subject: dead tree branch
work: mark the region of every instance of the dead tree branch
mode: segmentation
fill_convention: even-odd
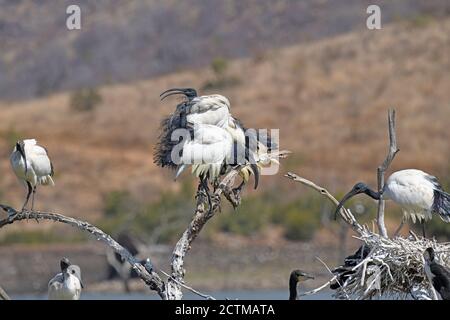
[[[207,202],[206,195],[199,191],[197,194],[197,206],[193,218],[188,227],[184,232],[175,247],[172,256],[172,261],[171,265],[172,269],[172,274],[168,280],[168,298],[171,300],[181,300],[182,296],[181,285],[183,281],[185,273],[184,264],[184,260],[187,253],[190,249],[192,243],[201,231],[204,226],[216,213],[220,207],[221,195],[227,192],[227,196],[233,193],[232,189],[235,179],[238,174],[238,170],[233,170],[224,178],[218,187],[211,196],[212,208],[207,208]]]
[[[0,206],[8,215],[7,219],[0,220],[0,228],[18,221],[33,219],[37,221],[42,220],[49,220],[64,223],[76,228],[87,232],[94,236],[98,240],[100,240],[110,247],[124,259],[128,261],[132,267],[143,281],[148,285],[150,289],[156,291],[161,298],[165,300],[167,299],[166,286],[157,273],[151,268],[146,267],[139,263],[135,257],[127,250],[118,243],[110,236],[98,228],[87,222],[79,220],[56,213],[52,213],[35,211],[26,211],[20,212],[8,206],[0,204]]]
[[[379,232],[382,236],[387,238],[388,236],[384,221],[385,202],[382,194],[385,183],[385,172],[389,167],[395,156],[399,150],[397,146],[397,141],[395,127],[395,110],[391,109],[388,113],[389,139],[389,148],[388,153],[383,163],[377,168],[377,172],[378,190],[380,193],[380,199],[378,203],[377,222]]]
[[[4,289],[0,286],[0,300],[11,300],[10,298]]]
[[[317,191],[328,199],[336,206],[339,204],[339,201],[333,196],[324,188],[319,186],[314,183],[291,172],[289,172],[284,176],[292,180],[300,183],[313,189]],[[350,210],[346,209],[343,207],[339,213],[345,222],[349,224],[352,229],[360,235],[363,229],[363,228],[356,220],[350,211]]]
[[[220,208],[221,198],[222,194],[230,201],[235,209],[240,203],[240,192],[233,189],[235,180],[239,173],[239,166],[226,175],[217,187],[211,196],[211,208],[207,208],[207,199],[206,194],[199,190],[196,197],[197,203],[195,211],[191,222],[180,238],[175,247],[172,256],[172,264],[171,262],[172,274],[168,281],[168,286],[167,291],[169,300],[178,300],[182,299],[182,292],[181,288],[185,274],[184,264],[184,260],[187,253],[191,248],[192,243],[199,234],[204,226],[217,212]],[[267,158],[284,158],[291,152],[283,150],[275,153],[267,154]]]

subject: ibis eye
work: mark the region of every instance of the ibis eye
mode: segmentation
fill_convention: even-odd
[[[73,271],[70,273],[75,274],[75,270],[71,270]]]

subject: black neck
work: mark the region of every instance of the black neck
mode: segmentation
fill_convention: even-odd
[[[291,275],[289,282],[289,290],[290,294],[289,296],[289,300],[297,300],[297,281],[296,277]]]
[[[367,189],[364,193],[371,197],[372,198],[376,200],[379,200],[381,195],[380,192],[376,192],[370,189]]]

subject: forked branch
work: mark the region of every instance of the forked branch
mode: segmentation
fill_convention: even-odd
[[[383,163],[377,168],[377,172],[378,190],[380,193],[380,199],[378,203],[377,219],[377,223],[379,234],[386,238],[388,237],[387,231],[385,225],[384,219],[385,203],[384,199],[382,194],[385,183],[385,172],[389,167],[399,150],[397,146],[397,142],[395,126],[395,109],[390,109],[388,113],[389,139],[389,148],[388,153]]]

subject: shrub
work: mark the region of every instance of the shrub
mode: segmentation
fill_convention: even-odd
[[[96,106],[102,102],[102,98],[96,89],[92,88],[85,89],[81,89],[74,92],[72,94],[70,97],[70,106],[73,110],[78,111],[93,111]]]
[[[219,57],[220,58],[215,58],[211,63],[211,67],[215,74],[216,74],[217,78],[220,78],[224,76],[228,68],[228,62],[226,59]]]
[[[7,131],[2,132],[1,136],[7,143],[11,148],[13,148],[18,140],[20,140],[24,138],[22,133],[18,132],[17,130],[12,127],[11,127],[6,130]]]
[[[313,236],[315,232],[320,226],[320,222],[319,218],[317,214],[311,211],[303,211],[291,210],[286,213],[283,225],[285,229],[285,237],[290,240],[310,240]]]

